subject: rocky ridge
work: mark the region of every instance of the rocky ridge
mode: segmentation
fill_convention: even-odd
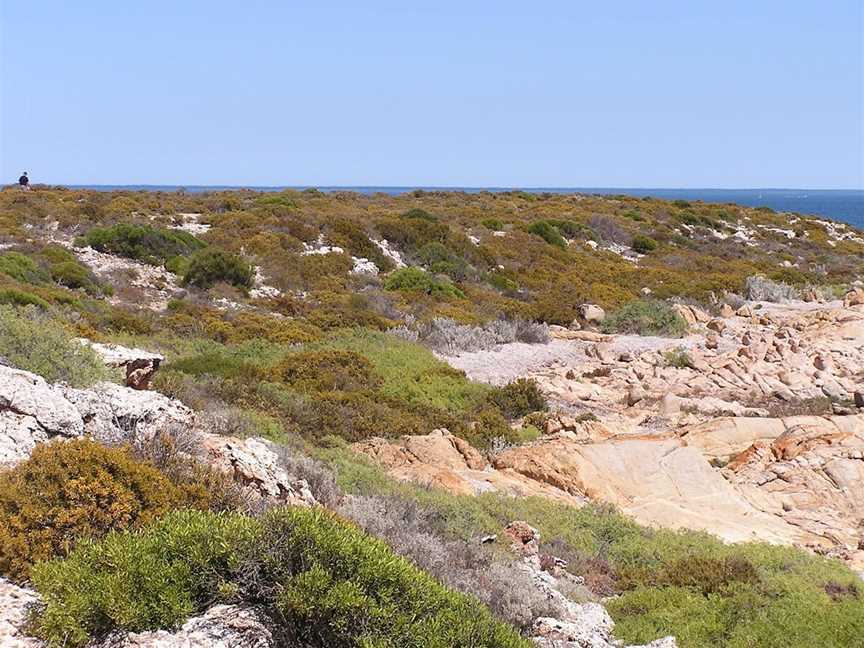
[[[691,325],[691,335],[681,340],[606,335],[560,328],[548,349],[560,350],[560,361],[538,352],[539,365],[524,364],[520,375],[535,379],[554,405],[555,414],[546,420],[546,435],[532,443],[503,450],[490,459],[458,450],[467,444],[443,431],[391,441],[372,439],[353,445],[397,478],[435,484],[459,493],[504,492],[519,496],[542,495],[578,505],[590,500],[611,503],[644,524],[709,531],[728,541],[761,540],[804,547],[842,558],[859,571],[864,569],[864,412],[854,415],[864,387],[864,313],[853,290],[843,303],[750,304],[716,319],[691,306],[678,307]],[[464,355],[447,359],[474,377],[496,383],[496,368],[506,364],[508,348]],[[831,400],[835,415],[770,417],[768,406]],[[687,361],[671,364],[669,351],[679,351]]]

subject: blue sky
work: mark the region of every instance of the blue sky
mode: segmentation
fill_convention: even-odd
[[[12,181],[26,168],[35,182],[82,183],[523,186],[864,188],[864,21],[861,0],[800,1],[654,2],[497,1],[367,2],[56,2],[0,0],[0,182]]]

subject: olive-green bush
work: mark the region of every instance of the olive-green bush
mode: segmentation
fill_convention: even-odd
[[[253,283],[254,273],[252,266],[241,257],[237,255],[226,251],[213,248],[207,248],[195,254],[191,259],[183,277],[183,284],[206,289],[219,282],[223,282],[244,290],[251,288]]]
[[[142,261],[153,264],[162,264],[172,257],[187,255],[204,247],[203,243],[187,232],[157,228],[146,224],[118,223],[109,227],[101,227],[93,228],[75,242],[81,245],[88,245],[99,251]]]
[[[388,290],[424,293],[428,295],[456,298],[465,298],[464,293],[456,286],[446,279],[441,279],[419,268],[412,266],[396,270],[387,277],[384,282],[384,288]]]
[[[492,391],[488,399],[508,418],[516,419],[537,411],[545,411],[548,407],[546,399],[533,379],[520,378]]]
[[[557,228],[546,220],[532,222],[526,230],[530,233],[540,237],[548,243],[562,248],[566,248],[566,241]]]

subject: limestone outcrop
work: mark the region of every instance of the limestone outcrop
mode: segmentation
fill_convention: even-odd
[[[121,635],[102,644],[99,648],[212,648],[216,646],[228,648],[271,648],[277,644],[262,615],[253,609],[232,605],[215,605],[201,615],[189,619],[177,630],[172,632],[163,630],[151,631]]]
[[[241,439],[211,434],[195,429],[195,413],[180,402],[155,392],[138,390],[107,382],[100,383],[88,389],[76,389],[48,383],[36,374],[0,365],[0,467],[11,466],[27,458],[37,444],[87,435],[105,444],[145,443],[162,433],[170,435],[181,433],[189,437],[193,452],[203,461],[233,477],[255,499],[267,499],[274,502],[308,506],[316,503],[307,483],[293,478],[281,466],[277,455],[262,438]]]
[[[243,439],[202,433],[200,440],[201,456],[207,464],[229,475],[255,499],[262,499],[283,504],[299,506],[312,506],[317,503],[306,481],[293,478],[281,465],[276,454],[263,439],[255,438]]]

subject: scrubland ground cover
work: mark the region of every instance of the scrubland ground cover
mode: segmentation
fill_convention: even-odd
[[[322,511],[275,511],[260,517],[230,511],[240,506],[214,477],[162,461],[135,448],[98,449],[82,441],[36,452],[30,461],[0,475],[0,572],[19,580],[31,577],[46,601],[33,627],[56,645],[78,645],[114,629],[168,628],[214,601],[247,601],[264,606],[284,637],[312,646],[524,646],[517,632],[548,609],[520,580],[509,553],[466,543],[519,518],[541,530],[545,553],[565,558],[595,597],[607,597],[620,637],[636,644],[674,633],[682,647],[854,646],[864,634],[864,603],[854,575],[839,563],[764,544],[726,545],[704,534],[648,530],[603,507],[577,509],[543,500],[456,496],[393,482],[351,454],[345,444],[372,436],[421,434],[443,426],[485,452],[532,437],[538,431],[521,419],[547,406],[530,380],[494,388],[472,382],[434,355],[478,350],[514,341],[544,343],[550,324],[570,325],[586,301],[606,308],[605,331],[682,337],[687,328],[669,301],[699,302],[710,309],[741,294],[774,301],[817,287],[828,296],[864,272],[863,236],[850,228],[841,235],[817,219],[721,205],[630,198],[497,193],[416,192],[400,196],[316,192],[110,193],[49,189],[30,192],[0,191],[0,354],[8,364],[80,387],[107,378],[96,357],[73,338],[120,342],[166,354],[153,387],[194,407],[212,432],[266,437],[282,445],[288,469],[308,479],[320,501],[366,531]],[[81,260],[83,247],[170,273],[168,308],[151,308],[131,275],[89,266]],[[198,214],[196,235],[179,230],[180,214]],[[357,271],[359,257],[374,262],[379,274]],[[682,350],[665,358],[674,367],[689,362]]]

